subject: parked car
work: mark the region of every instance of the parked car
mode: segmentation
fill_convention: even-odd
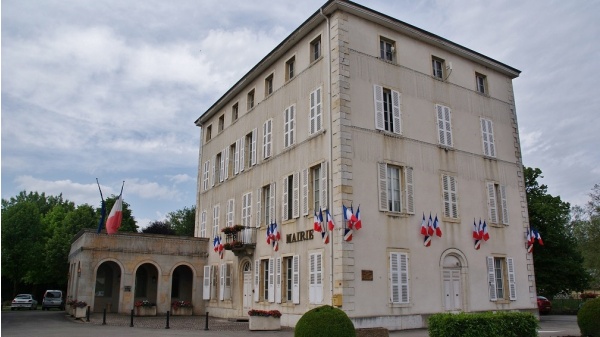
[[[48,310],[51,308],[57,308],[60,310],[65,310],[65,300],[64,302],[63,294],[61,290],[47,290],[44,294],[42,302],[42,310]]]
[[[545,297],[541,296],[537,296],[537,300],[538,308],[540,314],[549,314],[551,310],[552,306],[551,302]]]
[[[38,302],[35,300],[31,294],[18,294],[13,300],[11,304],[11,310],[19,309],[21,308],[25,308],[31,310],[36,310]]]

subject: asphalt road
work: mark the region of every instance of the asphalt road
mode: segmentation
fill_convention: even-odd
[[[234,337],[262,336],[281,337],[293,337],[293,331],[253,332],[246,330],[242,331],[202,330],[185,330],[120,326],[101,325],[83,322],[79,320],[75,320],[66,315],[64,311],[2,311],[1,316],[1,337],[21,337],[39,336],[58,337],[73,336],[96,337],[118,337],[122,336],[141,337],[167,336]],[[576,321],[576,316],[562,316],[550,315],[541,317],[540,324],[539,337],[546,337],[581,336]],[[429,336],[424,328],[417,330],[389,332],[391,337],[424,337]],[[164,320],[164,317],[158,317],[157,320]]]

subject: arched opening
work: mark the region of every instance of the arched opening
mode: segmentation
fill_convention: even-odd
[[[252,266],[251,261],[247,260],[242,262],[242,266],[241,270],[243,274],[241,278],[237,278],[242,282],[241,286],[242,292],[243,312],[245,313],[252,308],[253,300],[253,296],[252,273]]]
[[[96,274],[96,279],[94,292],[95,298],[93,312],[101,312],[105,309],[109,312],[118,312],[118,307],[120,295],[121,267],[116,262],[112,261],[108,261],[101,264],[98,268]]]
[[[193,273],[190,267],[186,265],[180,265],[173,271],[171,283],[171,302],[176,301],[185,301],[192,302],[193,284]]]
[[[464,281],[463,268],[465,267],[464,258],[458,251],[451,250],[443,254],[441,263],[442,271],[444,306],[446,311],[464,311],[465,295],[463,288],[465,280]]]
[[[138,267],[135,278],[135,295],[134,302],[141,301],[148,301],[155,304],[157,303],[158,277],[158,270],[154,265],[149,263],[145,263]]]

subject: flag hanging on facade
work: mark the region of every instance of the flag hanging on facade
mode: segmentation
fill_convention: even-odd
[[[433,227],[435,231],[435,233],[438,237],[442,237],[442,232],[439,223],[437,215],[437,213],[433,222]]]
[[[485,240],[483,241],[488,241],[490,237],[489,235],[488,228],[487,223],[486,225],[485,219],[482,226],[481,239]]]
[[[428,236],[432,236],[434,234],[433,221],[431,212],[428,220],[427,229],[427,234]]]
[[[538,233],[540,232],[535,231],[537,240],[538,240],[538,243],[543,246],[544,244],[540,234]]]
[[[220,236],[216,236],[213,241],[213,250],[218,253],[221,259],[223,259],[224,253],[224,248]]]
[[[351,209],[345,207],[345,205],[343,205],[344,220],[345,219],[346,220],[348,228],[353,229],[355,224],[357,220]]]
[[[281,238],[281,234],[279,232],[277,228],[277,224],[276,223],[272,223],[267,227],[266,236],[266,240],[267,244],[272,245],[274,250],[278,252],[278,242]]]
[[[326,212],[328,224],[328,228],[330,231],[334,229],[335,225],[333,219],[333,218],[330,213],[328,209],[327,208]],[[321,221],[322,223],[322,219],[321,217]]]
[[[328,244],[329,242],[329,236],[328,231],[325,230],[321,232],[322,238],[324,244]]]
[[[107,234],[112,234],[116,233],[121,225],[123,215],[122,210],[122,194],[120,194],[112,208],[107,220],[106,224],[106,228]]]
[[[474,241],[475,239],[474,246],[475,250],[479,250],[481,246],[481,238],[479,229],[481,225],[481,219],[478,226],[474,218],[473,230],[473,234],[472,234]]]
[[[424,212],[423,215],[421,225],[421,234],[425,236],[427,236],[427,221],[425,217]]]
[[[320,208],[318,215],[316,211],[315,210],[314,219],[314,231],[317,232],[321,232],[322,214],[321,216],[322,212]]]
[[[360,212],[360,205],[359,205],[356,212],[356,224],[355,222],[354,227],[356,230],[360,230],[362,227],[362,222]]]
[[[352,241],[353,230],[349,228],[345,228],[344,231],[344,241],[346,241],[348,242]]]

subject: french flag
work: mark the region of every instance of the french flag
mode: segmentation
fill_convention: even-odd
[[[328,222],[328,226],[329,230],[333,230],[335,226],[333,219],[333,218],[330,213],[329,210],[326,210],[326,213]],[[321,215],[321,222],[323,221]]]
[[[485,219],[482,226],[483,227],[482,230],[481,238],[485,241],[488,241],[490,237],[489,235],[488,228],[487,223],[486,225]]]
[[[529,231],[529,236],[528,240],[529,244],[533,245],[534,241],[535,243],[536,235],[536,231],[534,229],[530,228]]]
[[[433,223],[433,227],[435,231],[435,233],[438,237],[442,237],[442,232],[439,223],[437,215],[436,215],[435,219]]]
[[[123,215],[122,212],[122,194],[120,194],[112,208],[106,223],[107,234],[113,234],[117,232],[121,224]]]
[[[343,209],[345,220],[346,220],[348,224],[348,228],[352,229],[357,220],[351,209],[345,207],[345,205],[343,205]]]
[[[433,222],[431,214],[428,220],[427,229],[427,234],[428,236],[432,236],[434,233]]]
[[[324,244],[328,244],[329,242],[329,235],[327,231],[323,231],[321,232],[322,236],[322,239]]]
[[[272,240],[274,239],[272,234],[272,224],[271,224],[267,226],[266,235],[266,240],[267,244],[271,244]]]
[[[279,226],[275,223],[273,223],[272,226],[273,226],[272,233],[275,241],[279,241],[281,238],[280,232],[279,232],[277,228]]]
[[[423,216],[421,226],[421,234],[425,236],[427,236],[427,221],[423,212]]]
[[[423,243],[425,247],[429,247],[431,244],[431,236],[425,236],[424,241]]]
[[[354,227],[356,230],[360,230],[362,228],[362,224],[360,212],[360,205],[359,205],[356,212],[356,220],[357,218],[355,225],[354,223]]]
[[[314,231],[319,232],[321,232],[321,222],[322,214],[320,209],[319,212],[320,213],[315,212],[314,217]]]
[[[474,218],[473,231],[472,235],[473,239],[478,240],[480,239],[479,234],[479,228],[475,220]]]
[[[214,252],[218,252],[221,238],[217,236],[217,237],[214,238],[213,242],[213,246]]]
[[[353,230],[349,228],[345,228],[344,231],[344,241],[346,241],[348,242],[352,241]]]
[[[544,245],[543,241],[540,234],[538,233],[540,232],[535,231],[536,237],[538,241],[538,242],[540,245]]]

